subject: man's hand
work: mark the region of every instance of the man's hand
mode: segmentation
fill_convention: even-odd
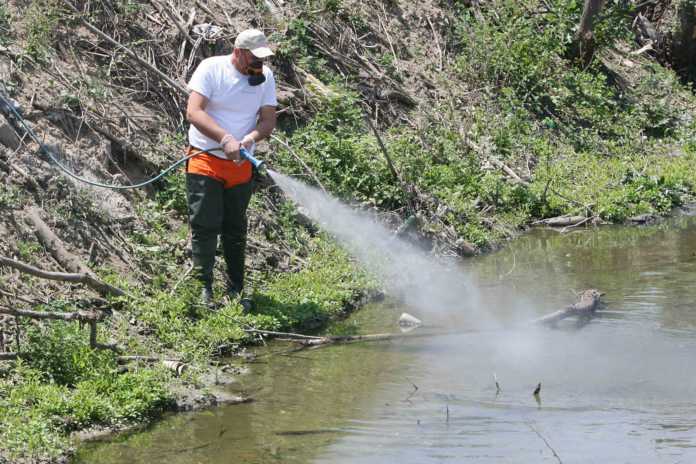
[[[234,162],[239,163],[242,161],[240,154],[240,142],[230,136],[226,136],[223,140],[222,148],[226,157]]]
[[[251,150],[255,144],[255,140],[253,136],[251,134],[247,134],[242,140],[240,143],[245,148],[248,150]]]

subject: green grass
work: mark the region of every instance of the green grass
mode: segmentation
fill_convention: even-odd
[[[11,370],[0,373],[0,452],[12,458],[57,457],[68,449],[67,433],[93,425],[118,426],[150,420],[171,407],[173,399],[168,386],[172,381],[170,373],[154,368],[140,367],[133,371],[119,374],[114,354],[109,351],[93,351],[88,344],[88,329],[76,323],[54,322],[49,324],[27,327],[28,339],[22,360]],[[187,280],[174,291],[170,287],[160,290],[128,288],[137,295],[137,299],[123,299],[119,304],[126,321],[132,318],[152,333],[145,339],[134,339],[127,327],[114,320],[107,321],[100,331],[100,337],[113,337],[132,354],[165,353],[169,356],[191,363],[190,381],[194,382],[222,346],[228,346],[251,341],[243,329],[248,327],[273,330],[306,330],[316,328],[342,315],[362,290],[375,284],[354,265],[344,252],[325,238],[317,237],[311,240],[311,254],[307,267],[296,273],[272,275],[252,295],[258,309],[249,314],[243,313],[237,302],[229,302],[213,313],[197,304],[200,287]],[[76,309],[68,302],[57,302],[37,309],[48,311],[71,311]]]
[[[11,16],[6,5],[4,3],[0,5],[0,45],[5,45],[9,44],[12,40]]]
[[[54,52],[53,46],[55,30],[59,23],[60,18],[59,3],[55,0],[36,0],[31,3],[25,13],[26,28],[27,26],[25,45],[25,51],[30,57],[39,62],[46,62]]]
[[[70,446],[66,435],[71,431],[94,425],[117,426],[134,423],[158,416],[171,405],[172,398],[167,389],[169,373],[154,369],[142,368],[132,372],[118,373],[114,353],[92,350],[88,345],[88,332],[76,323],[54,321],[51,325],[29,326],[27,349],[12,370],[0,373],[0,453],[5,454],[12,459],[22,457],[34,459],[59,456]]]
[[[253,297],[259,309],[257,313],[269,316],[274,321],[277,328],[283,330],[304,330],[318,328],[346,313],[346,305],[353,303],[360,292],[375,287],[375,282],[348,257],[347,253],[326,238],[318,238],[313,244],[313,248],[306,267],[299,272],[286,275],[272,276],[267,284],[258,289]]]

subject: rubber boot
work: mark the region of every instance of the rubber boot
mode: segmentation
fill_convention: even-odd
[[[252,193],[252,182],[242,184],[224,190],[224,215],[222,227],[222,243],[228,278],[228,294],[241,294],[244,288],[245,266],[245,255],[247,232],[247,209]]]
[[[223,184],[209,177],[196,174],[186,174],[190,224],[192,237],[191,243],[193,267],[193,277],[201,282],[205,291],[212,297],[213,273],[217,244],[217,237],[222,227],[223,205]]]

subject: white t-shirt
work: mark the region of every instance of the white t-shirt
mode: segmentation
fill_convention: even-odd
[[[259,111],[262,106],[277,106],[275,83],[272,71],[266,66],[262,67],[266,80],[262,84],[255,86],[249,85],[247,76],[240,73],[231,62],[231,55],[224,55],[207,58],[201,62],[193,74],[188,84],[190,90],[195,91],[208,98],[208,103],[205,110],[223,129],[239,140],[252,131],[256,126]],[[191,146],[206,150],[219,147],[219,142],[204,135],[192,124],[189,130],[189,142]],[[221,158],[227,159],[221,149],[211,153]]]

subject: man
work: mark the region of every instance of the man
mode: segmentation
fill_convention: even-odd
[[[227,293],[232,299],[241,294],[244,284],[244,268],[247,226],[246,210],[252,193],[252,165],[240,157],[240,146],[253,153],[256,143],[270,135],[276,124],[275,109],[277,105],[274,76],[270,69],[262,64],[262,59],[273,56],[263,32],[250,28],[239,34],[235,41],[233,54],[213,57],[203,60],[193,74],[188,85],[191,91],[187,106],[187,119],[191,124],[189,131],[189,154],[206,151],[188,161],[186,172],[194,274],[202,283],[202,301],[208,308],[212,306],[213,272],[218,234],[222,237],[223,251],[227,269]]]

